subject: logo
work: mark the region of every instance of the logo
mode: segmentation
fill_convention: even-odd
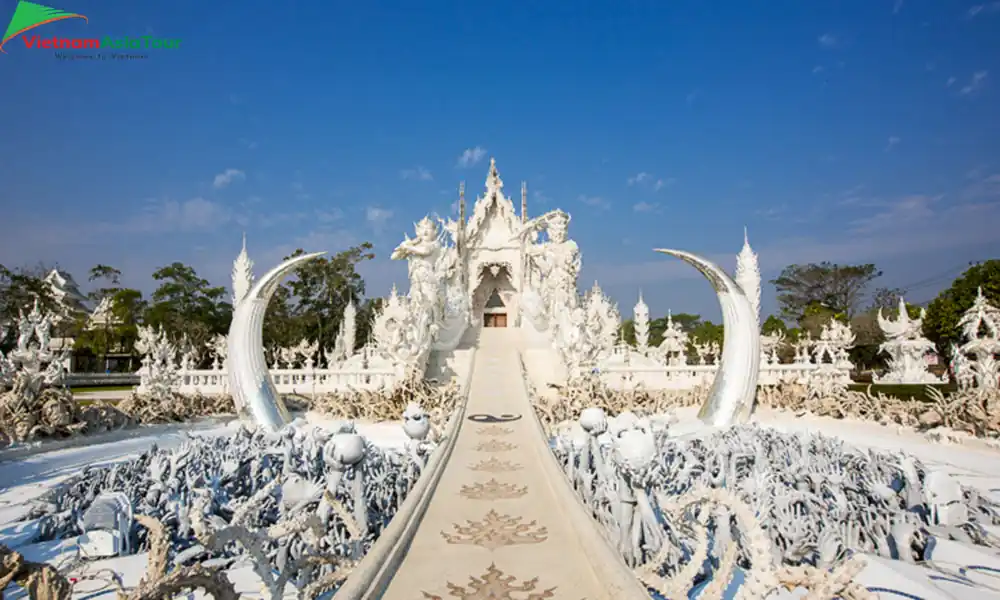
[[[39,35],[22,35],[40,26],[59,21],[70,19],[80,19],[89,24],[89,20],[86,16],[22,0],[17,5],[9,25],[0,43],[0,53],[7,53],[3,46],[16,37],[21,36],[27,49],[85,50],[128,50],[173,49],[180,47],[181,40],[156,38],[150,35],[135,37],[127,36],[95,38],[43,38]],[[96,58],[103,59],[108,56],[99,54],[91,56],[57,54],[57,58]],[[145,58],[144,55],[111,54],[111,58]]]
[[[3,47],[9,40],[36,27],[61,20],[76,18],[89,22],[86,16],[20,0],[17,6],[10,23],[0,43],[0,52],[6,53]]]

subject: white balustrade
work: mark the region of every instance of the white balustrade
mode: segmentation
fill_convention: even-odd
[[[718,365],[688,365],[660,366],[616,365],[599,368],[598,373],[602,381],[611,389],[628,389],[642,387],[652,390],[682,390],[711,385]],[[758,385],[776,385],[780,383],[796,383],[805,384],[818,373],[821,366],[815,363],[793,363],[789,364],[773,364],[761,365]],[[844,370],[842,378],[849,381],[849,372]]]
[[[399,373],[391,369],[335,369],[316,368],[312,369],[271,369],[269,372],[278,392],[284,394],[314,395],[345,390],[350,388],[372,390],[390,386],[400,379]],[[209,369],[197,370],[182,370],[178,371],[180,379],[177,390],[182,393],[200,393],[205,395],[224,394],[228,393],[229,378],[226,371]]]

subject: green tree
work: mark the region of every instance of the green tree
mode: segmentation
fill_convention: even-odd
[[[627,319],[622,322],[619,329],[619,338],[625,343],[634,346],[636,345],[635,332],[635,325],[633,319]]]
[[[779,332],[787,335],[788,328],[783,320],[771,314],[764,322],[761,328],[762,333],[766,335],[771,335]]]
[[[45,272],[44,267],[10,269],[0,264],[0,323],[10,324],[17,321],[21,312],[29,312],[37,300],[42,311],[56,312],[58,307],[50,286],[44,280]]]
[[[815,339],[820,333],[823,326],[830,322],[831,319],[836,319],[846,323],[848,322],[847,315],[819,302],[813,302],[805,307],[802,314],[798,320],[799,328],[805,332],[807,332]]]
[[[228,296],[224,287],[213,286],[206,280],[197,276],[195,269],[179,261],[154,271],[153,278],[161,284],[153,293],[144,320],[147,325],[163,328],[169,335],[178,340],[185,336],[196,347],[205,347],[213,335],[227,332],[232,313],[232,306],[225,300]]]
[[[779,276],[770,282],[776,286],[782,317],[790,321],[798,322],[805,316],[808,308],[818,306],[827,308],[835,314],[843,314],[850,317],[858,310],[868,284],[882,274],[874,264],[852,265],[840,265],[827,262],[820,263],[796,264],[786,266]]]
[[[329,257],[319,257],[300,266],[285,285],[287,293],[276,293],[265,322],[273,317],[274,323],[271,327],[269,337],[275,344],[282,345],[294,344],[303,339],[319,342],[319,347],[325,349],[333,348],[347,302],[353,301],[361,317],[364,306],[365,281],[357,271],[358,264],[374,258],[371,243],[366,242]],[[367,339],[368,323],[359,318],[357,340]],[[289,258],[304,254],[304,250],[298,249]]]
[[[114,319],[113,312],[109,305],[109,314],[99,316],[105,317],[101,323],[92,326],[87,317],[82,317],[78,325],[79,334],[75,339],[75,348],[88,350],[96,356],[100,356],[103,368],[107,368],[109,364],[108,355],[114,351],[120,350],[120,343],[114,332]],[[113,297],[120,289],[120,283],[121,271],[108,265],[98,264],[91,269],[88,278],[89,282],[103,281],[105,285],[94,290],[88,296],[95,308],[100,306],[104,301],[113,302]]]
[[[81,319],[78,328],[79,332],[75,339],[75,348],[101,358],[101,369],[110,367],[109,355],[126,355],[129,359],[127,368],[131,370],[134,365],[133,357],[135,344],[138,336],[138,327],[141,323],[147,307],[141,292],[134,289],[120,287],[121,271],[111,266],[100,264],[91,269],[88,278],[90,282],[103,281],[104,285],[94,290],[88,295],[94,305],[99,307],[103,302],[107,311],[99,323],[95,323],[89,318]]]
[[[888,288],[880,287],[875,290],[872,295],[872,300],[869,309],[874,310],[881,308],[886,310],[890,309],[897,310],[899,300],[905,296],[907,290],[900,288]]]
[[[724,324],[716,324],[710,321],[699,321],[690,333],[688,352],[688,356],[695,355],[693,343],[714,343],[719,346],[720,352],[724,341]]]
[[[941,292],[927,307],[927,314],[923,324],[924,335],[936,345],[939,352],[944,356],[950,356],[950,345],[962,343],[961,334],[957,327],[958,322],[964,312],[971,307],[980,288],[985,298],[995,306],[1000,306],[1000,260],[992,259],[972,266],[956,279],[949,288]]]

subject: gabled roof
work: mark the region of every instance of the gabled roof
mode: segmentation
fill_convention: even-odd
[[[477,198],[473,211],[466,226],[466,237],[470,248],[478,246],[482,241],[482,236],[484,232],[490,229],[490,223],[499,220],[512,236],[518,231],[519,219],[515,212],[514,204],[510,198],[503,195],[503,182],[499,175],[494,158],[491,158],[489,173],[485,184],[486,190],[484,194]]]

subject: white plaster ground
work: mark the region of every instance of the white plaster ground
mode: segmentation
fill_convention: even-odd
[[[35,531],[30,523],[17,522],[29,511],[29,502],[87,466],[108,464],[134,458],[155,444],[162,448],[176,447],[185,439],[185,429],[166,432],[151,431],[148,435],[37,454],[25,459],[0,463],[0,543],[17,549],[28,559],[66,567],[75,561],[76,547],[74,540],[31,543]],[[1000,556],[988,549],[946,540],[938,540],[929,563],[916,565],[868,555],[869,565],[856,579],[877,593],[880,600],[920,599],[925,600],[1000,600]],[[904,451],[916,456],[929,467],[943,470],[959,480],[1000,502],[1000,451],[986,448],[930,443],[919,433],[903,432],[871,423],[812,417],[799,418],[790,413],[759,412],[754,419],[762,425],[789,432],[817,432],[836,437],[862,448]],[[126,586],[135,586],[145,571],[146,554],[75,565],[69,575],[79,580],[74,587],[74,599],[97,598],[114,592],[103,568],[117,571]],[[356,425],[358,432],[379,446],[400,448],[406,439],[398,421]],[[248,565],[237,565],[228,572],[238,592],[249,597],[263,597],[261,583]],[[693,429],[696,408],[677,410],[677,430]],[[216,436],[231,433],[237,423],[198,429],[195,435]],[[329,426],[333,423],[310,415],[304,427]],[[23,591],[13,585],[4,592],[4,597],[23,598]],[[290,586],[285,597],[295,597]]]
[[[148,434],[119,440],[103,438],[100,443],[40,453],[20,460],[13,460],[0,463],[0,543],[19,551],[30,561],[47,562],[61,568],[73,565],[67,575],[78,580],[74,586],[73,599],[114,597],[114,587],[109,584],[108,569],[118,573],[126,587],[136,586],[145,572],[147,553],[86,563],[76,561],[77,547],[74,539],[32,543],[36,533],[35,522],[20,522],[29,512],[32,501],[88,466],[101,466],[136,458],[155,444],[160,448],[171,448],[180,445],[189,433],[206,438],[230,434],[240,425],[236,420],[227,424],[208,427],[169,428],[153,428]],[[401,448],[407,439],[400,422],[355,423],[357,432],[376,445],[385,448]],[[249,565],[238,564],[227,573],[239,594],[251,597],[268,597],[261,592],[263,585]],[[302,427],[333,426],[333,421],[310,415]],[[12,583],[0,596],[4,598],[26,598],[24,591]],[[293,588],[288,586],[285,597],[294,598]]]

